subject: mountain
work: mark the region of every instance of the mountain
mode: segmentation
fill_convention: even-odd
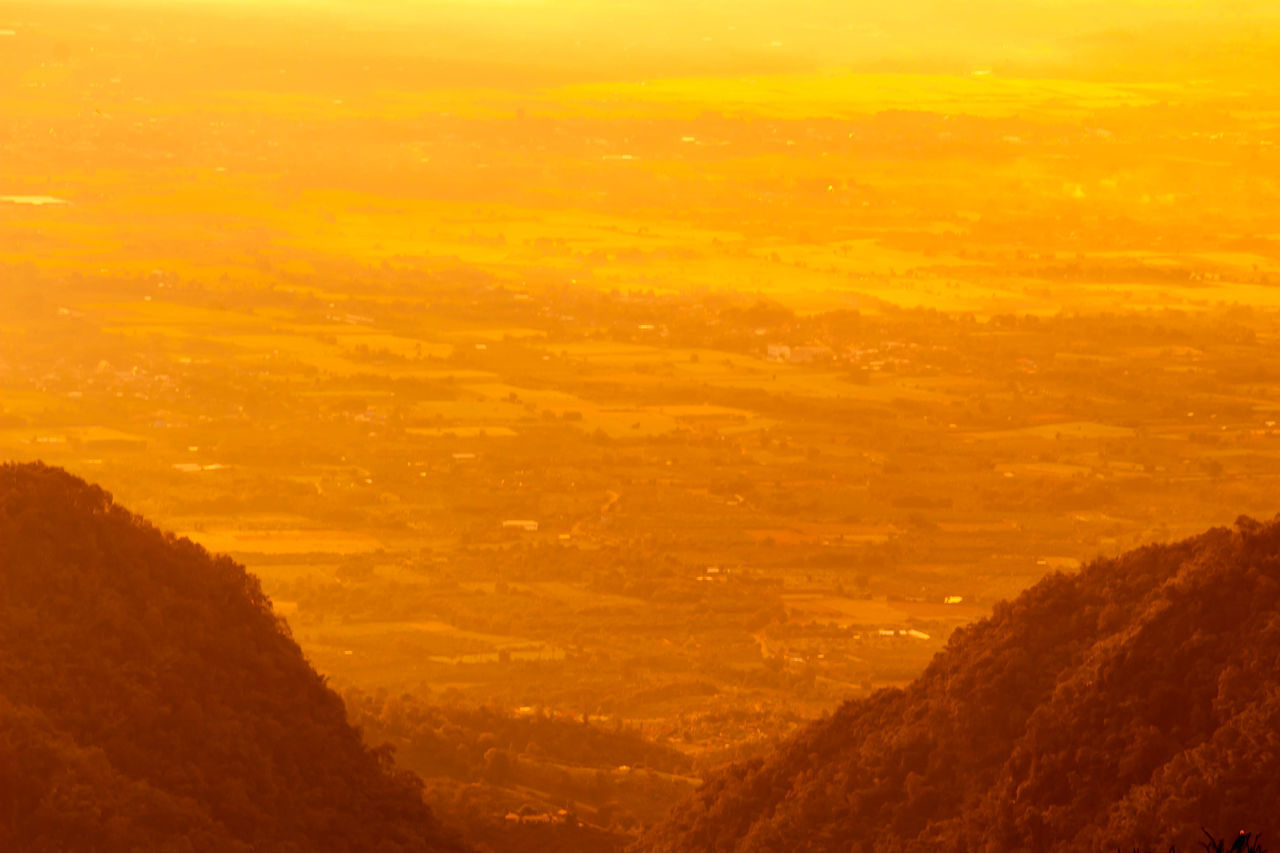
[[[370,751],[347,721],[342,701],[309,665],[252,576],[235,563],[157,529],[113,503],[111,495],[60,470],[37,464],[0,466],[0,849],[30,851],[247,851],[281,853],[312,851],[463,851],[423,803],[417,778],[394,770],[388,750]]]
[[[1070,851],[1154,848],[1198,849],[1202,826],[1233,838],[1241,826],[1268,836],[1280,829],[1280,525],[1240,518],[1233,529],[1215,529],[1180,543],[1145,547],[1117,558],[1096,561],[1075,575],[1052,574],[1011,602],[997,604],[991,617],[958,631],[915,683],[851,702],[804,730],[765,759],[734,766],[711,780],[632,849],[638,851]]]

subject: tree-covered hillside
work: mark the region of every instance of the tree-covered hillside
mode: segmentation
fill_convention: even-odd
[[[713,779],[637,846],[640,851],[877,851],[1056,851],[1195,848],[1204,825],[1233,838],[1240,827],[1272,833],[1280,817],[1280,523],[1262,524],[1243,517],[1232,530],[1216,529],[1177,544],[1145,547],[1114,559],[1097,561],[1076,575],[1053,574],[1011,602],[999,604],[991,617],[957,632],[923,675],[904,690],[884,690],[863,701],[850,702],[762,760],[738,765]]]
[[[250,574],[233,562],[164,533],[113,503],[110,494],[54,468],[36,464],[0,466],[0,849],[31,851],[289,851],[459,851],[464,849],[424,807],[416,778],[393,769],[388,752],[368,750],[346,719],[343,704],[303,657]]]

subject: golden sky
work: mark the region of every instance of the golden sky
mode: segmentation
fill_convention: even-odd
[[[440,43],[426,42],[424,48],[445,51],[462,47],[479,52],[509,43],[556,48],[539,61],[594,64],[604,59],[623,74],[633,62],[637,73],[659,73],[665,60],[678,68],[822,67],[907,66],[924,70],[957,70],[966,65],[1024,72],[1030,69],[1088,75],[1118,73],[1124,76],[1183,75],[1194,69],[1213,76],[1261,73],[1258,63],[1274,66],[1280,19],[1280,4],[1269,0],[863,0],[481,0],[89,0],[98,5],[213,6],[244,13],[347,19],[352,26],[385,28],[405,35],[440,36]]]

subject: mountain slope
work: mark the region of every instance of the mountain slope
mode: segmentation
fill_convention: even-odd
[[[762,761],[736,766],[711,781],[636,846],[637,851],[926,851],[1115,849],[1117,845],[1192,846],[1204,825],[1232,834],[1243,825],[1268,834],[1280,827],[1280,525],[1240,519],[1234,530],[1216,529],[1181,543],[1143,548],[1115,559],[1097,561],[1075,576],[1051,575],[986,619],[958,632],[913,685],[848,703]]]
[[[164,533],[113,504],[109,494],[56,469],[37,464],[0,466],[0,850],[332,851],[461,850],[423,805],[415,779],[392,770],[388,754],[368,750],[346,720],[343,704],[305,660],[252,577],[231,561]]]

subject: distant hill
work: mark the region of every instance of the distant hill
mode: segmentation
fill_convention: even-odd
[[[388,752],[369,750],[346,720],[343,704],[303,657],[284,624],[275,617],[255,578],[232,561],[160,531],[113,503],[110,494],[58,470],[38,464],[0,466],[0,851],[289,851],[462,851],[464,847],[442,828],[423,803],[416,777],[393,770]]]
[[[1075,575],[1052,574],[1011,602],[999,603],[991,617],[959,631],[913,684],[846,704],[762,760],[739,765],[713,779],[635,846],[635,851],[1071,851],[1131,849],[1200,849],[1201,825],[1232,838],[1242,826],[1269,837],[1280,830],[1280,523],[1262,524],[1242,517],[1232,529],[1215,529],[1181,543],[1142,548],[1115,559],[1099,560]]]

